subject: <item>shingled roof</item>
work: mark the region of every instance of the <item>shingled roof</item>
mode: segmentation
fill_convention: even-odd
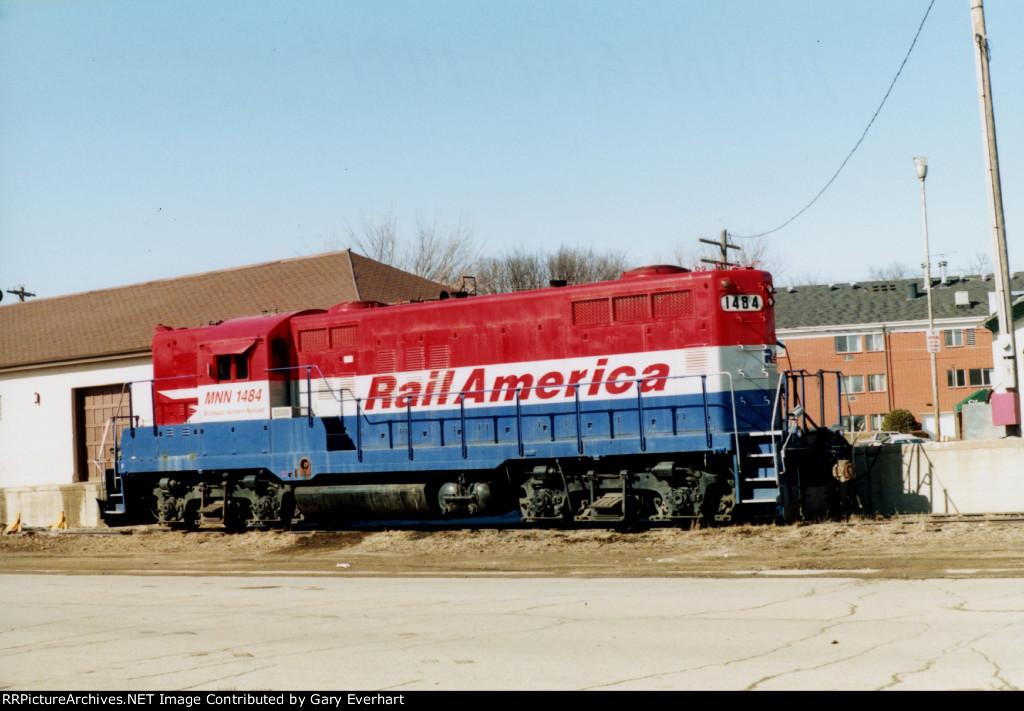
[[[777,288],[776,296],[776,325],[778,329],[789,329],[847,325],[924,321],[928,320],[927,299],[922,278]],[[994,281],[980,276],[950,277],[945,285],[933,278],[932,300],[934,319],[973,319],[980,325],[990,314],[988,296],[994,289]],[[1024,291],[1024,273],[1011,276],[1011,291]],[[967,291],[967,305],[956,306],[956,293]],[[913,288],[916,295],[912,299],[910,293]]]
[[[1011,306],[1011,313],[1010,320],[1012,324],[1017,324],[1024,316],[1024,297],[1019,297],[1012,301]],[[994,334],[999,334],[998,316],[995,313],[983,322],[984,327],[991,331]]]
[[[325,308],[345,301],[372,300],[390,303],[438,297],[441,285],[345,250],[64,296],[29,301],[0,307],[0,369],[147,352],[156,326],[191,327],[264,312],[286,312],[312,308]]]

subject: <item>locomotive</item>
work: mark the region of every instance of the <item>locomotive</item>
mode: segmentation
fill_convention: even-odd
[[[489,517],[517,511],[524,522],[724,522],[765,517],[790,519],[835,507],[853,457],[840,432],[811,420],[802,404],[807,383],[823,388],[827,374],[777,371],[772,277],[752,267],[698,271],[663,265],[630,270],[614,281],[487,296],[445,292],[436,300],[390,305],[360,300],[321,310],[266,314],[185,330],[159,326],[152,342],[154,379],[129,390],[149,393],[152,421],[141,421],[130,398],[101,509],[108,523],[154,521],[182,529],[214,523],[230,529],[289,526],[298,521],[334,525],[348,521]]]

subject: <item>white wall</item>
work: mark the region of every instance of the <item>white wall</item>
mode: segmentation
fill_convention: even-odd
[[[135,358],[104,363],[79,364],[4,373],[0,373],[0,488],[68,484],[74,482],[75,462],[73,420],[73,389],[152,379],[152,367],[148,354]],[[136,413],[146,418],[151,417],[151,400],[149,383],[141,383],[132,389]]]
[[[855,461],[858,474],[857,489],[863,504],[869,513],[890,515],[900,513],[999,513],[1024,511],[1024,440],[1017,438],[916,444],[855,448]]]
[[[943,441],[953,440],[957,438],[956,427],[955,413],[951,412],[948,413],[940,412],[940,422],[942,438]],[[918,413],[918,418],[921,423],[921,429],[927,432],[932,439],[936,441],[935,422],[935,418],[934,413]]]

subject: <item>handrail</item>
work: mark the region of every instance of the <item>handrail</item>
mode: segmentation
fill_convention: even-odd
[[[635,384],[637,391],[638,435],[642,452],[646,450],[646,432],[643,421],[644,413],[643,387],[645,383],[692,378],[699,378],[701,383],[701,402],[706,443],[709,448],[713,445],[707,385],[707,378],[723,376],[727,377],[732,414],[732,435],[735,449],[739,452],[739,432],[736,408],[736,396],[733,374],[727,371],[606,380],[582,383],[531,385],[517,388],[513,391],[508,388],[495,388],[457,391],[451,390],[432,394],[439,399],[453,397],[459,406],[462,456],[468,458],[465,403],[466,397],[494,393],[515,393],[517,444],[520,456],[525,453],[522,425],[522,392],[568,386],[573,388],[577,447],[578,453],[583,454],[582,415],[580,388],[614,384],[627,386],[623,392],[614,394],[625,395]],[[363,460],[362,420],[369,418],[361,404],[362,400],[348,387],[334,388],[317,364],[279,368],[267,368],[266,372],[306,371],[306,383],[307,417],[312,428],[313,421],[312,374],[314,370],[325,388],[317,391],[330,393],[332,398],[341,405],[339,417],[344,417],[344,403],[348,400],[354,401],[356,422],[356,446],[359,462]],[[410,460],[415,456],[412,442],[413,400],[419,394],[378,396],[374,400],[392,400],[404,397],[406,401],[407,448]],[[127,384],[162,381],[198,377],[190,375],[132,381]],[[552,440],[555,440],[555,432],[552,428]],[[155,407],[155,395],[151,404]]]
[[[646,451],[646,441],[644,429],[644,413],[643,406],[641,380],[637,380],[637,397],[638,419],[638,433],[641,452]],[[551,435],[555,435],[553,431]]]
[[[773,465],[778,468],[777,476],[780,480],[786,473],[786,463],[785,450],[789,440],[788,435],[780,447],[778,439],[775,433],[782,429],[788,431],[788,382],[787,371],[783,371],[777,379],[775,395],[772,406],[772,416],[769,429],[771,441],[773,458]],[[780,405],[780,400],[785,406],[785,415]],[[782,422],[776,422],[781,417]],[[785,396],[782,391],[786,391]]]
[[[692,378],[700,378],[705,439],[708,447],[712,446],[712,435],[706,378],[724,376],[729,380],[730,407],[732,414],[732,435],[735,449],[739,451],[739,434],[735,400],[736,396],[732,372],[724,371],[704,373],[669,376],[656,376],[632,379],[618,379],[568,384],[574,391],[577,449],[580,454],[584,452],[580,390],[581,385],[589,387],[612,384],[627,384],[627,390],[620,394],[624,395],[635,384],[637,388],[638,435],[642,452],[646,450],[646,434],[643,422],[644,410],[642,387],[645,383]],[[466,418],[465,401],[470,396],[498,393],[515,393],[517,441],[519,456],[524,456],[525,450],[522,427],[522,392],[531,390],[552,389],[552,384],[523,386],[512,390],[508,388],[494,388],[438,392],[432,394],[439,399],[452,397],[459,404],[460,442],[463,459],[468,457],[468,445],[466,439]],[[418,394],[380,396],[373,399],[388,400],[406,399],[407,444],[410,459],[414,458],[414,448],[412,444],[412,401]],[[274,369],[281,370],[316,369],[319,377],[336,402],[342,404],[341,416],[344,415],[345,392],[352,394],[350,388],[340,388],[336,392],[317,365]],[[361,398],[352,397],[356,402],[357,436],[357,449],[362,462],[361,420],[369,416],[360,406]],[[307,385],[308,414],[312,412],[311,387]],[[552,442],[556,434],[552,429]]]

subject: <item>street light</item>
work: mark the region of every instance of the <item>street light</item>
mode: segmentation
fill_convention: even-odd
[[[927,173],[927,157],[914,157],[915,170],[921,185],[921,197],[926,261],[925,262],[925,270],[928,318],[928,331],[927,340],[930,359],[933,401],[933,409],[935,425],[935,441],[940,441],[941,433],[936,354],[939,346],[937,334],[934,329],[932,298],[932,283],[930,269],[930,256],[925,189],[925,180]]]

